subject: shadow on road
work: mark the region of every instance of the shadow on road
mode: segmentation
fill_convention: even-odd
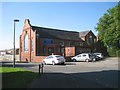
[[[27,87],[32,88],[118,88],[118,71],[116,70],[109,70],[107,71],[102,71],[94,72],[78,73],[66,73],[68,74],[62,73],[45,73],[40,77],[42,78],[39,78],[32,83]]]
[[[67,62],[64,64],[56,64],[60,66],[72,65],[76,65],[76,63],[74,62]]]
[[[40,65],[36,63],[37,64],[31,63],[25,63],[21,62],[23,63],[15,63],[15,67],[32,67]],[[13,62],[3,61],[5,62],[0,62],[1,66],[4,67],[13,67]]]

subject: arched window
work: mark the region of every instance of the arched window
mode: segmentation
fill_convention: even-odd
[[[28,35],[26,33],[24,40],[24,51],[27,52],[28,52]]]

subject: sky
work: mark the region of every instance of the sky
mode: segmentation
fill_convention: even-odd
[[[1,18],[2,22],[0,22],[0,50],[9,49],[13,48],[13,43],[14,23],[14,19],[19,19],[20,21],[15,24],[15,40],[16,44],[15,45],[17,49],[19,46],[19,37],[22,33],[22,29],[23,29],[25,19],[29,19],[31,24],[36,26],[52,28],[64,30],[82,32],[80,31],[92,30],[95,35],[97,35],[95,28],[98,22],[100,17],[102,17],[104,13],[106,13],[109,8],[112,8],[117,5],[117,2],[1,2],[0,5],[0,12],[2,13],[0,16],[0,20]]]

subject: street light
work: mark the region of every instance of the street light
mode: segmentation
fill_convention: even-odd
[[[14,45],[14,50],[13,53],[14,51],[13,58],[13,66],[15,69],[15,22],[20,22],[18,21],[20,20],[16,19],[14,21],[14,40],[13,47]]]

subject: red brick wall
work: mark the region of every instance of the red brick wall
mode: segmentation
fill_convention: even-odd
[[[20,46],[21,48],[20,48],[21,59],[22,61],[26,61],[26,58],[29,62],[34,59],[33,58],[35,56],[35,32],[34,33],[28,20],[25,20],[25,23],[23,29],[21,37],[20,37]],[[28,52],[24,52],[24,39],[25,39],[25,36],[27,34],[28,35]],[[31,44],[33,44],[31,42],[33,38],[33,42],[34,42],[34,51],[32,53],[31,50],[33,49],[31,48]],[[27,33],[26,33],[27,32]]]
[[[21,61],[36,62],[42,62],[43,58],[47,57],[45,56],[36,56],[36,31],[33,31],[30,24],[29,20],[25,20],[25,21],[22,33],[20,36],[20,51]],[[26,33],[27,30],[28,40],[28,52],[24,52],[24,41]],[[33,39],[34,45],[33,43],[34,49],[32,52],[32,42],[31,42]],[[43,43],[41,41],[40,39],[40,43]]]
[[[46,56],[35,56],[34,59],[33,63],[34,62],[42,62],[43,60]]]

